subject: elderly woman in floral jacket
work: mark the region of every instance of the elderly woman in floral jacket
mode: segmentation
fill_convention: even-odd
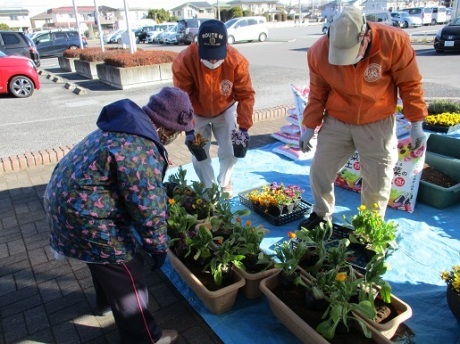
[[[74,147],[57,165],[46,188],[44,202],[48,221],[51,228],[50,245],[56,256],[73,258],[86,262],[92,274],[96,295],[96,315],[112,311],[124,343],[170,343],[177,340],[178,335],[176,330],[160,330],[148,309],[148,292],[144,275],[144,259],[138,250],[139,246],[153,257],[153,268],[159,268],[163,264],[169,244],[166,221],[167,200],[163,180],[168,164],[167,153],[163,145],[172,141],[178,133],[192,129],[193,110],[187,93],[173,87],[166,87],[151,97],[148,104],[142,108],[126,98],[104,107],[97,122],[98,128]]]

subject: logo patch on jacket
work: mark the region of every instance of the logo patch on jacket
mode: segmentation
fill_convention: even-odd
[[[364,79],[368,82],[374,82],[381,78],[381,67],[380,65],[375,63],[371,63],[367,68],[364,73]]]
[[[225,96],[225,97],[229,97],[231,94],[233,83],[229,80],[222,80],[220,83],[220,90],[221,94]]]

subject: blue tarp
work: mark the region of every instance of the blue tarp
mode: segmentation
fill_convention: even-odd
[[[460,204],[440,210],[418,202],[413,213],[387,208],[386,220],[393,220],[398,224],[397,241],[399,248],[386,259],[393,269],[383,276],[392,285],[393,293],[411,306],[414,315],[404,323],[415,333],[413,340],[417,344],[430,343],[456,344],[460,343],[460,325],[450,311],[446,301],[446,286],[440,277],[441,271],[460,263]],[[265,296],[250,301],[240,294],[232,310],[220,315],[211,314],[203,304],[175,272],[167,260],[162,269],[178,289],[221,339],[226,343],[295,343],[299,342],[272,314]],[[244,159],[240,159],[235,169],[233,178],[235,195],[231,201],[233,210],[246,207],[239,202],[238,193],[273,182],[299,185],[304,189],[303,200],[313,203],[310,187],[309,172],[311,160],[301,161],[294,161],[271,152],[280,143],[275,143],[259,149],[250,150]],[[336,211],[334,215],[334,223],[343,223],[343,214],[350,218],[355,213],[360,204],[360,195],[356,193],[336,187]],[[262,224],[271,231],[263,241],[262,248],[267,249],[275,243],[287,239],[287,232],[296,230],[300,219],[281,226],[274,226],[254,212],[248,217],[255,225]],[[183,166],[189,181],[198,180],[191,164]],[[214,171],[218,171],[218,160],[213,158]],[[176,168],[169,170],[167,176],[178,172]]]

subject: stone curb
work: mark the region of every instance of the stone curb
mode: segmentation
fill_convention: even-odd
[[[27,152],[23,154],[0,158],[0,174],[22,170],[29,168],[53,164],[57,163],[73,148],[74,144],[72,145],[61,146],[54,148],[46,149],[33,152]],[[254,123],[286,117],[288,109],[292,108],[292,105],[282,105],[276,107],[258,110],[253,113],[253,119]],[[72,85],[68,83],[64,87],[71,89]],[[180,134],[184,137],[184,132]],[[72,90],[75,93],[76,88]]]

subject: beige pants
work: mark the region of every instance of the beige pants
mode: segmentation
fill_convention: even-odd
[[[372,207],[374,203],[378,204],[381,216],[384,216],[390,195],[393,170],[398,158],[396,130],[396,122],[394,116],[372,123],[364,125],[353,125],[344,123],[330,116],[326,116],[318,135],[318,142],[315,154],[310,169],[310,182],[314,200],[313,210],[318,216],[330,218],[334,211],[335,200],[334,189],[334,182],[338,173],[356,150],[359,154],[361,170],[360,174],[362,178],[361,203],[367,207]]]

